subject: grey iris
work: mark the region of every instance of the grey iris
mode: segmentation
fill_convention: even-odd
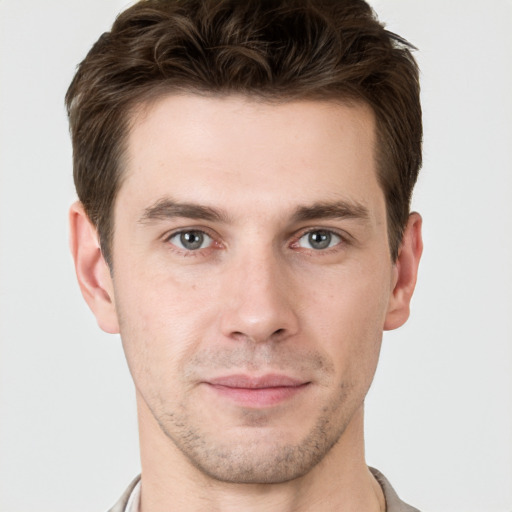
[[[183,247],[189,250],[194,250],[199,249],[202,245],[204,241],[204,234],[199,231],[188,231],[180,234],[180,241]]]
[[[309,233],[308,238],[309,243],[312,248],[318,250],[327,248],[330,244],[332,239],[332,233],[325,231],[314,231]]]

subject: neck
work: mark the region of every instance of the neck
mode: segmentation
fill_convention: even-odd
[[[189,460],[162,431],[143,401],[138,397],[139,426],[140,434],[142,477],[140,512],[168,512],[174,510],[189,512],[230,512],[234,511],[261,512],[265,511],[282,512],[324,511],[341,510],[348,512],[362,511],[377,512],[385,510],[385,503],[381,488],[369,471],[364,460],[363,406],[356,412],[339,440],[324,458],[304,476],[287,482],[274,484],[245,484],[221,482],[212,478],[193,466]]]

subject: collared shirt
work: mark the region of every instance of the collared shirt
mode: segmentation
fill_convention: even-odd
[[[386,503],[386,512],[420,512],[419,510],[403,502],[399,497],[389,482],[384,475],[374,468],[369,469],[380,485],[383,491]],[[140,502],[140,475],[132,481],[132,482],[123,495],[113,508],[107,512],[139,512]]]

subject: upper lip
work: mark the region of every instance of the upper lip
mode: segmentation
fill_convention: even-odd
[[[252,376],[239,374],[237,375],[231,375],[214,378],[208,380],[207,383],[211,385],[221,386],[233,388],[252,389],[258,389],[280,387],[297,387],[308,383],[308,381],[294,378],[285,375],[271,374],[260,376]]]

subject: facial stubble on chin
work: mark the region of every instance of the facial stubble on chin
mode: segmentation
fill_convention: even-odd
[[[246,409],[240,411],[247,439],[240,432],[235,438],[221,439],[210,431],[216,427],[210,424],[206,428],[191,416],[185,399],[173,410],[168,410],[162,396],[158,401],[158,406],[150,408],[162,431],[172,443],[195,468],[208,477],[218,481],[230,483],[260,484],[283,483],[303,476],[313,469],[330,451],[342,436],[357,406],[351,395],[351,384],[343,382],[339,385],[337,393],[316,412],[318,418],[296,443],[291,443],[276,428],[273,411]],[[185,365],[184,374],[189,379],[194,379],[213,369],[254,369],[271,367],[273,371],[291,372],[295,375],[317,375],[322,384],[334,378],[334,364],[318,352],[301,352],[277,349],[269,347],[251,348],[241,346],[237,349],[226,351],[206,351],[194,357]]]

